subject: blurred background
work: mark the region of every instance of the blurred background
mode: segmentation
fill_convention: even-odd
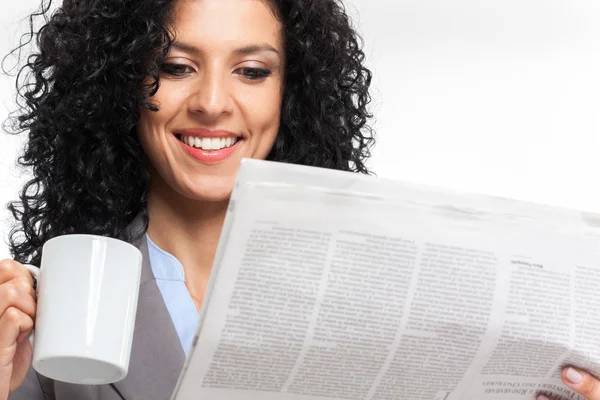
[[[378,176],[591,211],[600,212],[600,42],[600,3],[596,0],[346,0],[347,8],[364,40],[368,64],[374,74],[372,108],[378,140],[370,165]],[[10,256],[5,242],[11,221],[4,205],[16,197],[18,188],[26,177],[14,164],[23,138],[0,133],[0,259]],[[18,44],[20,35],[26,31],[28,14],[39,6],[39,0],[22,0],[18,2],[0,2],[0,55],[4,56]],[[3,122],[15,107],[14,76],[0,78],[0,118]]]

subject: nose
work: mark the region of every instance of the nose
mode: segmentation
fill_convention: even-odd
[[[207,69],[198,75],[197,79],[192,83],[189,97],[188,106],[190,112],[203,115],[208,118],[213,119],[218,117],[225,113],[231,113],[233,103],[230,89],[228,81],[225,76],[217,71]]]

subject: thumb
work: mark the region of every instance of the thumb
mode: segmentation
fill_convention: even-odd
[[[568,367],[562,370],[561,376],[562,380],[567,386],[586,398],[586,400],[600,400],[600,381],[588,373],[572,367]]]

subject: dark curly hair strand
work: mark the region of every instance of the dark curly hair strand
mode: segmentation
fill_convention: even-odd
[[[41,9],[31,17],[28,39],[15,50],[20,50],[35,38],[37,48],[20,70],[17,79],[20,109],[11,119],[14,133],[28,131],[28,141],[18,164],[31,169],[33,175],[20,192],[20,200],[10,203],[8,207],[17,223],[10,233],[10,249],[15,259],[21,262],[39,263],[42,245],[51,238],[62,234],[87,233],[129,239],[125,229],[140,213],[147,224],[146,206],[148,178],[143,153],[134,130],[142,107],[157,111],[151,101],[158,88],[160,66],[170,47],[173,35],[169,27],[174,0],[67,0],[49,17],[51,1],[42,0]],[[364,65],[364,53],[341,0],[269,0],[283,25],[287,65],[280,129],[269,160],[366,173],[370,173],[365,164],[374,141],[373,130],[368,126],[371,73]],[[42,16],[47,20],[39,32],[34,32],[33,16]]]

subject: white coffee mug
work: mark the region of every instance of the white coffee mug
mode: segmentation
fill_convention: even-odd
[[[132,245],[120,240],[94,235],[64,235],[48,240],[42,248],[41,268],[29,265],[24,266],[37,278],[37,311],[33,340],[33,368],[46,377],[65,382],[80,384],[107,384],[119,381],[127,376],[137,308],[142,258],[140,251]]]

